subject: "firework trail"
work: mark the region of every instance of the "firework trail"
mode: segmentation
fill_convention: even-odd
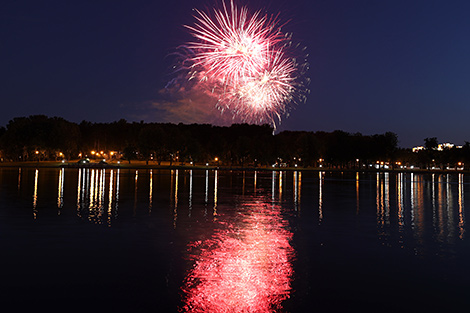
[[[186,62],[189,62],[188,78],[197,82],[198,87],[207,91],[217,98],[217,108],[223,112],[227,111],[232,113],[234,119],[239,118],[244,122],[257,123],[270,123],[275,127],[281,120],[281,116],[286,115],[293,105],[304,100],[308,91],[306,87],[308,80],[304,78],[304,74],[308,68],[307,62],[299,63],[295,57],[299,54],[299,46],[293,46],[291,36],[282,32],[278,16],[263,15],[258,11],[251,14],[246,7],[237,7],[232,0],[229,7],[222,1],[222,10],[214,9],[213,15],[195,9],[195,24],[191,26],[186,26],[196,40],[187,44],[185,48],[189,51]]]

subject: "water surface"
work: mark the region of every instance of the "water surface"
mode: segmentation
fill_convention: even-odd
[[[76,309],[91,311],[185,312],[348,312],[356,310],[378,312],[453,311],[469,307],[468,288],[470,258],[466,219],[469,213],[465,206],[469,190],[469,176],[462,174],[283,172],[192,170],[137,170],[0,168],[0,244],[1,258],[0,294],[5,305],[12,304],[18,309],[47,308],[54,311]]]

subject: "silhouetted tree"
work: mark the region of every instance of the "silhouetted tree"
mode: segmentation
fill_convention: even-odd
[[[136,152],[137,152],[134,146],[126,146],[123,151],[123,155],[124,159],[128,160],[129,164],[131,164],[131,160],[137,159],[136,158]]]
[[[390,131],[383,134],[366,135],[338,130],[331,132],[282,131],[274,136],[272,126],[266,125],[234,124],[229,127],[223,127],[206,124],[184,124],[129,122],[123,119],[110,123],[95,123],[83,121],[78,125],[58,117],[50,118],[41,114],[25,117],[17,117],[9,121],[6,127],[0,127],[0,148],[4,158],[15,160],[34,160],[37,156],[35,151],[39,151],[42,159],[56,159],[61,152],[67,158],[77,157],[79,151],[86,155],[93,151],[120,151],[126,160],[140,159],[148,162],[153,158],[160,165],[162,161],[167,160],[172,164],[177,160],[183,163],[189,161],[204,162],[213,161],[217,156],[220,164],[243,165],[272,164],[279,161],[291,165],[318,166],[318,159],[324,159],[323,165],[344,168],[353,168],[363,164],[373,164],[377,161],[385,161],[394,164],[397,159],[403,163],[429,165],[432,160],[441,165],[452,166],[461,162],[470,165],[470,143],[466,142],[462,148],[454,148],[437,151],[438,143],[436,136],[424,139],[426,149],[414,154],[410,149],[398,149],[398,136]]]
[[[68,157],[77,152],[80,136],[80,132],[76,124],[67,121],[62,118],[55,117],[51,118],[43,115],[32,115],[34,116],[15,118],[9,122],[3,136],[3,141],[4,153],[14,160],[25,160],[32,159],[37,151],[45,158],[54,158],[60,153]]]
[[[426,138],[424,139],[425,145],[424,144],[425,150],[426,151],[421,151],[420,154],[420,158],[423,163],[427,166],[429,166],[435,160],[436,152],[435,150],[438,148],[438,141],[436,137],[432,137],[430,138]]]
[[[438,148],[438,142],[437,137],[433,137],[429,138],[425,138],[424,140],[425,142],[425,149],[428,150],[433,150]]]

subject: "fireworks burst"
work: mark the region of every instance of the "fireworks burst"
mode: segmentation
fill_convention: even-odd
[[[275,127],[281,120],[281,116],[286,114],[293,105],[304,100],[308,91],[306,85],[307,80],[303,78],[308,66],[306,62],[298,63],[295,58],[298,48],[292,45],[291,36],[282,32],[278,16],[262,15],[260,11],[250,14],[246,7],[239,8],[231,0],[229,9],[223,1],[221,10],[214,9],[213,15],[197,10],[195,15],[196,23],[192,26],[186,26],[197,40],[190,43],[186,46],[191,53],[186,60],[190,62],[189,71],[189,80],[195,79],[200,87],[205,89],[217,98],[217,107],[222,111],[228,111],[245,122],[258,123],[270,123]]]

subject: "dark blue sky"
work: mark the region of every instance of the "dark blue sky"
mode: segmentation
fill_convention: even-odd
[[[248,5],[254,9],[266,8],[269,13],[279,13],[283,21],[290,20],[284,29],[294,34],[294,39],[307,47],[311,93],[306,104],[299,105],[281,125],[280,130],[332,131],[338,129],[353,133],[360,132],[367,135],[391,131],[399,134],[399,146],[408,147],[422,144],[425,137],[432,137],[460,144],[470,140],[469,106],[470,90],[470,1],[428,1],[278,0],[268,1],[255,0]],[[0,3],[0,125],[5,126],[12,117],[40,114],[63,117],[71,121],[109,122],[124,118],[130,121],[189,122],[193,113],[185,111],[187,107],[163,101],[161,91],[171,78],[172,54],[177,46],[191,39],[182,24],[193,24],[192,9],[211,7],[216,0],[194,1],[7,1]]]

